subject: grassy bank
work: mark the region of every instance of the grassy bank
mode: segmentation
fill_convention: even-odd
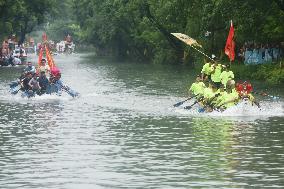
[[[231,69],[234,73],[236,78],[239,79],[246,79],[263,81],[269,83],[267,84],[275,85],[284,84],[284,68],[283,64],[279,63],[273,63],[275,64],[257,65],[241,65],[233,64],[231,68]]]

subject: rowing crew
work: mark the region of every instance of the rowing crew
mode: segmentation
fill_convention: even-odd
[[[256,104],[259,108],[259,103],[255,101],[255,99],[251,93],[253,89],[252,88],[251,84],[246,82],[242,84],[239,83],[235,84],[233,72],[229,70],[229,66],[225,66],[217,63],[210,62],[205,64],[201,72],[201,76],[198,75],[195,82],[190,86],[189,92],[193,94],[196,98],[198,103],[203,107],[206,112],[210,112],[214,110],[220,110],[222,111],[235,105],[242,99],[249,100],[252,104]],[[208,86],[204,85],[206,84],[208,83]]]
[[[56,93],[60,95],[62,90],[63,89],[67,91],[68,87],[64,86],[61,80],[61,73],[59,69],[55,67],[51,69],[50,69],[48,65],[45,65],[46,61],[47,60],[43,59],[41,61],[41,66],[36,70],[34,66],[33,66],[31,62],[28,62],[28,64],[23,73],[16,83],[12,83],[11,88],[16,87],[19,83],[20,85],[20,89],[18,89],[22,91],[29,97],[34,96],[35,94],[39,95],[46,94]],[[49,78],[47,78],[47,75],[49,75]]]

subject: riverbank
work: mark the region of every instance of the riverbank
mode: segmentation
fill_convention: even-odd
[[[232,70],[235,74],[236,78],[246,78],[260,81],[264,81],[269,84],[272,85],[283,85],[284,83],[284,69],[283,64],[279,63],[272,63],[274,64],[258,65],[232,65]]]

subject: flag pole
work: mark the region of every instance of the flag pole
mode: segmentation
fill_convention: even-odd
[[[232,19],[230,22],[230,27],[234,26],[233,25]],[[231,68],[232,61],[231,57],[230,60],[230,66]]]

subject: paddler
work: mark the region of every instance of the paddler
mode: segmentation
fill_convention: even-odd
[[[258,108],[260,108],[260,106],[259,102],[256,101],[254,97],[251,93],[253,90],[253,88],[251,84],[245,81],[242,85],[243,87],[243,89],[241,93],[239,93],[239,94],[241,98],[246,100],[247,99],[251,102],[252,106],[253,104],[257,105]]]
[[[214,83],[210,82],[209,85],[209,87],[205,88],[203,94],[203,99],[202,103],[205,108],[206,106],[206,111],[209,112],[211,112],[213,110],[212,103],[218,96],[219,95],[219,91]]]
[[[206,65],[205,63],[201,71],[201,79],[204,81],[208,80],[209,82],[211,79],[211,73],[212,73],[214,69],[213,64],[214,66],[214,62],[213,61],[209,61],[211,62],[207,62]],[[214,60],[215,56],[216,55],[212,55],[212,59]]]
[[[27,66],[24,70],[25,73],[28,73],[29,72],[33,74],[37,72],[36,71],[35,66],[32,65],[32,62],[28,62],[27,65]]]
[[[224,68],[226,70],[222,71],[222,72],[220,76],[221,81],[222,85],[226,88],[227,82],[230,80],[234,79],[234,74],[231,70],[230,72],[229,67],[231,66],[228,65],[224,66]]]
[[[43,58],[41,61],[40,66],[38,69],[39,73],[44,72],[48,75],[50,72],[50,68],[48,64],[46,64],[46,59]]]
[[[200,98],[203,93],[203,92],[206,87],[200,76],[198,75],[195,81],[191,86],[189,90],[189,92],[190,92],[195,96],[196,96],[197,99]]]
[[[222,101],[224,101],[225,96],[226,98],[227,93],[224,86],[220,86],[219,91],[217,92],[219,92],[216,98],[214,98],[216,99],[212,101],[212,105],[214,109],[218,109],[217,107],[219,103],[220,105]]]
[[[222,64],[220,64],[216,62],[215,62],[213,67],[214,69],[212,73],[211,74],[211,80],[213,81],[217,88],[219,88],[221,85],[221,78],[220,76],[222,72]]]
[[[34,95],[34,93],[35,93],[39,94],[40,92],[41,87],[40,87],[37,77],[36,73],[34,73],[31,79],[28,84]]]
[[[44,94],[46,92],[48,84],[49,84],[49,82],[44,71],[41,71],[40,74],[38,81],[40,86],[40,94]]]
[[[223,93],[221,101],[218,103],[216,107],[222,109],[220,110],[224,110],[233,106],[237,104],[240,98],[238,93],[235,89],[235,81],[233,80],[229,80],[227,83],[226,89],[226,93]]]

